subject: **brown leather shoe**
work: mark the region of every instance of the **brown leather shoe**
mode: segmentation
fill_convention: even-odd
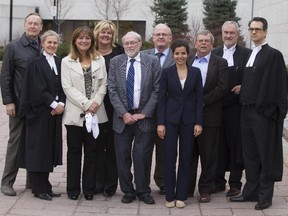
[[[230,188],[230,190],[226,193],[226,197],[231,197],[239,195],[241,192],[239,189],[235,188]]]
[[[206,203],[211,201],[210,195],[207,193],[202,193],[204,194],[200,194],[199,201],[201,203]]]

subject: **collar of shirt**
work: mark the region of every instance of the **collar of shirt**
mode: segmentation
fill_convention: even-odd
[[[135,62],[140,62],[140,52],[132,59],[135,59]],[[127,61],[130,65],[130,61],[132,58],[128,56],[128,61]]]
[[[267,44],[267,43],[265,40],[262,44],[257,46],[253,45],[252,44],[252,48],[251,46],[252,50],[256,49],[256,50],[260,51],[263,45]]]
[[[160,63],[161,67],[162,67],[165,61],[167,56],[168,56],[169,51],[169,47],[165,49],[162,53],[163,54],[160,58]],[[159,51],[158,52],[157,48],[153,49],[155,50],[155,57]]]
[[[168,47],[162,52],[165,56],[166,57],[167,57],[169,52],[169,47]],[[159,52],[157,48],[155,48],[155,55]]]
[[[195,57],[195,61],[196,60],[200,63],[207,62],[205,63],[209,62],[211,55],[211,51],[209,54],[203,57],[199,57],[198,53],[196,53]]]
[[[253,50],[246,64],[246,67],[252,67],[254,63],[256,56],[260,50],[261,50],[263,45],[267,44],[266,40],[264,43],[256,47],[253,47]]]
[[[58,74],[57,68],[56,66],[54,57],[55,55],[56,54],[52,55],[51,55],[47,53],[44,51],[43,50],[43,55],[45,56],[47,61],[49,64],[51,68],[51,70],[52,68],[57,76]]]
[[[224,45],[223,50],[224,51],[229,51],[234,52],[236,49],[236,45],[235,43],[232,47],[228,48],[227,49],[226,45]]]

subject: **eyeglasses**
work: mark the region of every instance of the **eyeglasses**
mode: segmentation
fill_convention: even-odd
[[[137,44],[139,41],[132,41],[130,42],[124,42],[123,45],[125,46],[129,46],[129,45],[133,46]]]
[[[257,33],[263,30],[264,29],[258,28],[248,28],[248,30],[250,33],[254,31]]]
[[[158,34],[153,34],[154,36],[161,37],[161,36],[164,37],[170,36],[170,34],[164,33],[156,33]]]

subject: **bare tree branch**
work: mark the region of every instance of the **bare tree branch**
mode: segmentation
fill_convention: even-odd
[[[72,7],[73,6],[70,0],[56,0],[56,10],[55,23],[57,27],[57,33],[60,33],[61,29],[61,24],[64,22],[69,11]],[[48,9],[49,7],[49,12],[51,9],[53,5],[54,7],[54,0],[49,0],[51,1],[44,1]],[[58,2],[58,6],[57,4]]]
[[[112,12],[112,6],[111,8],[112,2],[115,0],[93,0],[91,1],[95,4],[97,11],[104,19],[109,20],[111,16]]]

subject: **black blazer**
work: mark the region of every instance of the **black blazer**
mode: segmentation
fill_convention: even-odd
[[[228,64],[226,60],[212,53],[208,64],[208,68],[206,80],[204,87],[204,126],[217,127],[222,126],[222,119],[223,97],[227,94],[229,77],[228,72]],[[193,64],[194,58],[193,61],[189,61],[189,65]]]
[[[239,96],[230,91],[237,85],[241,85],[242,83],[244,69],[252,51],[252,50],[249,49],[245,47],[239,46],[237,43],[236,48],[236,49],[233,55],[234,65],[234,66],[228,68],[229,70],[229,76],[228,93],[224,100],[224,106],[227,106],[240,103]],[[212,50],[212,53],[222,57],[223,55],[223,45],[222,47],[216,48]]]
[[[160,81],[160,87],[158,97],[157,122],[158,125],[165,125],[166,121],[177,124],[182,120],[185,124],[189,124],[193,123],[203,125],[203,91],[201,73],[199,69],[195,67],[188,66],[188,72],[186,80],[184,86],[183,90],[178,76],[176,65],[174,65],[163,69]]]

